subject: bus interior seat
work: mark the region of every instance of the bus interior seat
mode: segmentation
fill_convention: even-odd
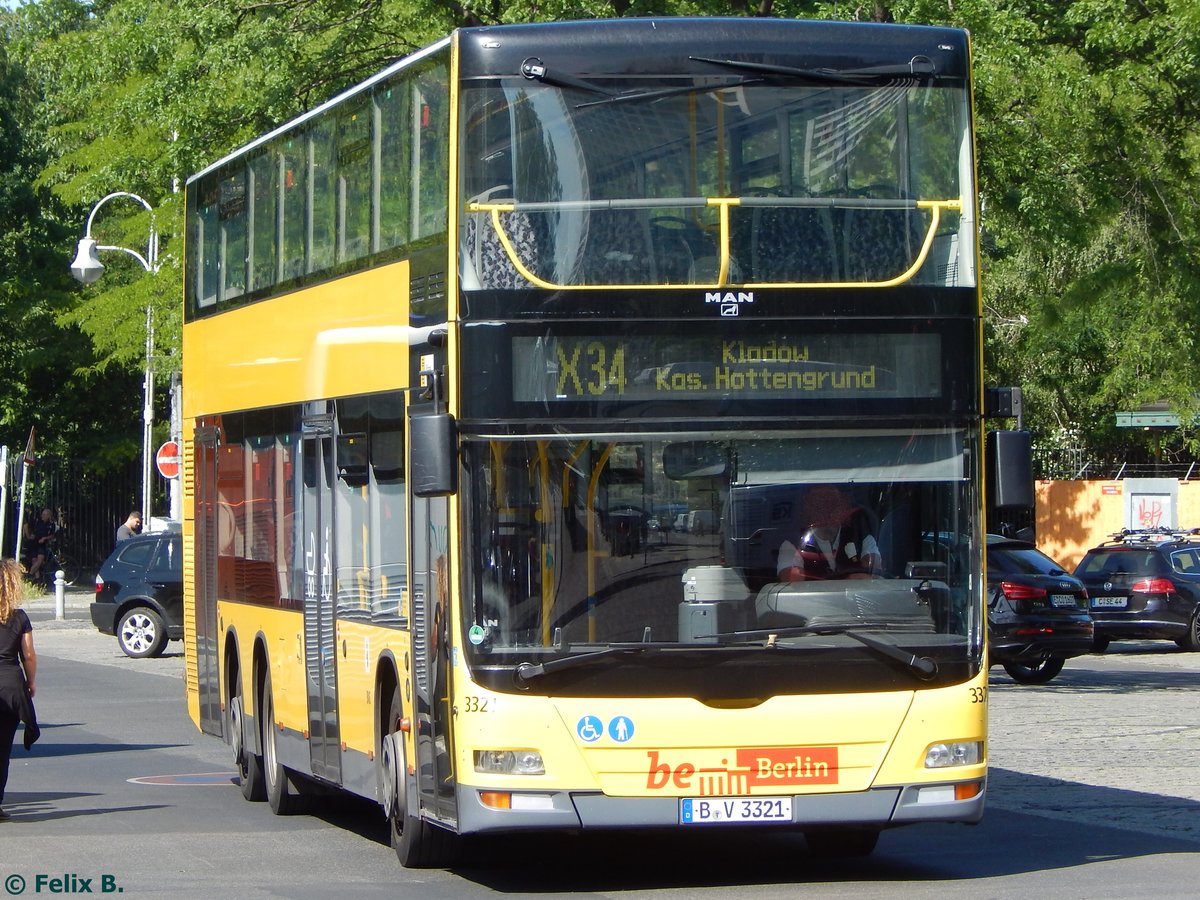
[[[676,217],[658,216],[650,221],[651,239],[660,279],[663,283],[674,284],[690,283],[695,266],[695,259],[688,233],[689,223]]]
[[[657,283],[657,277],[649,221],[644,211],[636,209],[598,209],[590,212],[581,262],[582,268],[580,281],[586,284],[634,284]]]
[[[751,232],[751,254],[752,280],[760,282],[831,282],[837,279],[837,258],[831,216],[827,210],[804,207],[766,207],[753,209]]]
[[[921,212],[907,209],[867,208],[849,208],[844,211],[842,232],[844,275],[845,281],[887,281],[907,271],[916,259],[925,235],[925,223]]]
[[[464,289],[522,289],[531,287],[530,282],[517,270],[504,247],[493,225],[490,212],[465,213],[465,222],[461,265]],[[528,214],[518,210],[510,213],[501,213],[500,220],[507,236],[522,264],[536,274],[541,250],[542,240],[536,223]],[[500,185],[470,199],[471,203],[487,203],[510,198],[511,190],[508,185]]]

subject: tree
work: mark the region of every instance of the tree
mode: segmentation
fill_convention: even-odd
[[[22,68],[12,61],[0,30],[0,326],[4,333],[5,352],[0,355],[0,443],[22,449],[31,428],[37,427],[40,453],[63,456],[73,454],[101,467],[137,449],[136,432],[124,437],[122,429],[108,427],[125,416],[122,393],[131,383],[127,373],[117,371],[102,380],[95,370],[90,341],[74,327],[63,326],[58,318],[71,308],[74,294],[60,249],[69,233],[52,201],[33,186],[44,160],[26,139],[34,99]]]

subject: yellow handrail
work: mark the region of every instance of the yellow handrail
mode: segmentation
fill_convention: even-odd
[[[492,226],[510,262],[520,275],[535,286],[548,290],[563,291],[603,288],[617,290],[677,290],[684,288],[718,289],[728,287],[731,265],[729,209],[742,204],[742,198],[707,198],[707,205],[718,208],[720,245],[719,265],[716,281],[684,284],[635,283],[621,284],[568,284],[552,282],[542,278],[528,268],[517,252],[501,221],[501,214],[515,212],[520,208],[516,202],[489,203],[473,202],[467,204],[467,213],[489,213]],[[876,281],[768,282],[739,282],[737,286],[748,288],[885,288],[902,284],[912,279],[925,263],[936,235],[942,210],[961,211],[963,204],[960,199],[916,201],[915,208],[931,210],[931,220],[918,254],[910,267],[893,278]]]

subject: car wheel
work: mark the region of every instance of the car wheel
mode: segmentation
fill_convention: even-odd
[[[1110,642],[1110,638],[1097,636],[1093,638],[1092,648],[1092,652],[1100,654],[1104,653],[1108,649]]]
[[[167,643],[167,634],[162,620],[158,613],[147,607],[135,607],[126,611],[120,618],[117,629],[117,637],[120,648],[128,656],[134,658],[156,657],[162,655]]]
[[[289,770],[279,762],[276,742],[277,728],[274,721],[273,701],[269,674],[264,683],[262,701],[259,707],[263,753],[263,769],[267,801],[273,813],[279,816],[293,815],[303,811],[304,799],[293,783]]]
[[[1190,619],[1187,636],[1177,639],[1176,643],[1182,649],[1188,651],[1200,651],[1200,608],[1199,606]]]
[[[1006,672],[1017,682],[1023,684],[1042,684],[1051,680],[1062,670],[1065,660],[1060,657],[1049,657],[1031,665],[1014,662],[1004,662],[1003,666]]]

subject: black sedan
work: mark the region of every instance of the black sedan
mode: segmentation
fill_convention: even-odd
[[[1048,682],[1061,671],[1067,658],[1087,653],[1092,649],[1094,634],[1093,622],[1088,612],[1088,595],[1085,585],[1030,543],[989,534],[986,541],[990,663],[1000,664],[1015,681],[1025,684],[1038,684]]]

